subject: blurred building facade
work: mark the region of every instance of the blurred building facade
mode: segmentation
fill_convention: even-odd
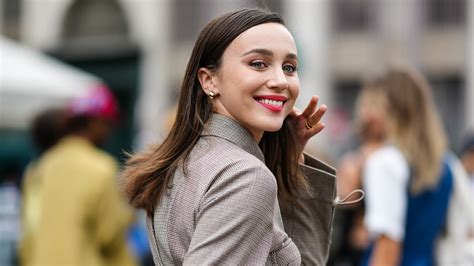
[[[198,32],[212,17],[240,7],[266,7],[283,15],[290,30],[295,36],[301,60],[300,75],[302,90],[299,104],[301,108],[313,93],[319,95],[330,108],[328,127],[316,141],[315,145],[329,148],[327,143],[342,142],[349,137],[351,129],[349,123],[355,98],[362,79],[388,62],[406,62],[419,68],[428,78],[434,89],[436,102],[440,110],[453,146],[459,145],[458,140],[466,129],[474,127],[474,71],[473,62],[474,0],[261,0],[257,1],[245,0],[59,0],[52,1],[36,0],[4,0],[4,34],[99,75],[119,91],[135,129],[123,134],[136,136],[137,148],[148,142],[159,140],[164,134],[163,127],[167,112],[176,100],[184,70]]]

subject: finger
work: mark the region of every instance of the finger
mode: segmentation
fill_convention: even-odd
[[[325,124],[322,122],[320,122],[318,123],[310,129],[308,130],[308,134],[313,135],[315,135],[322,131],[325,127]]]
[[[326,105],[321,105],[312,116],[308,118],[308,122],[312,125],[315,125],[320,122],[321,119],[328,109]]]
[[[312,96],[308,105],[305,109],[301,115],[306,118],[309,118],[315,111],[317,106],[318,100],[319,102],[319,97],[314,95],[315,96]]]

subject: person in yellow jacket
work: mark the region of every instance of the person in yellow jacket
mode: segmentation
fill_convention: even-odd
[[[21,226],[22,236],[19,245],[19,258],[22,265],[28,265],[28,259],[32,253],[32,239],[38,226],[40,206],[40,199],[41,177],[37,174],[36,167],[37,163],[44,153],[57,143],[58,140],[63,136],[66,116],[64,108],[50,108],[39,113],[33,120],[30,127],[30,136],[37,151],[37,158],[33,159],[27,166],[24,177],[22,181],[21,197]]]
[[[73,100],[68,107],[68,117],[66,125],[67,134],[38,160],[34,167],[34,174],[40,181],[38,192],[39,208],[35,229],[28,239],[26,254],[22,253],[25,265],[135,265],[136,261],[127,246],[126,231],[132,220],[132,213],[122,197],[119,189],[117,164],[112,157],[97,147],[104,142],[110,130],[111,122],[117,116],[117,105],[111,93],[104,87],[96,87],[86,96]]]

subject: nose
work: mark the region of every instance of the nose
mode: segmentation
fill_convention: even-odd
[[[288,88],[289,84],[285,74],[281,68],[275,68],[275,70],[271,72],[271,76],[268,81],[267,84],[268,87],[272,89],[276,89],[281,90]]]

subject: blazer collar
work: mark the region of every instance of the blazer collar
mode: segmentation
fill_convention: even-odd
[[[255,140],[249,131],[243,127],[237,122],[232,119],[220,114],[213,113],[210,118],[208,123],[202,134],[204,136],[214,136],[222,138],[227,140],[233,143],[239,147],[253,155],[263,162],[265,162],[263,153]]]

